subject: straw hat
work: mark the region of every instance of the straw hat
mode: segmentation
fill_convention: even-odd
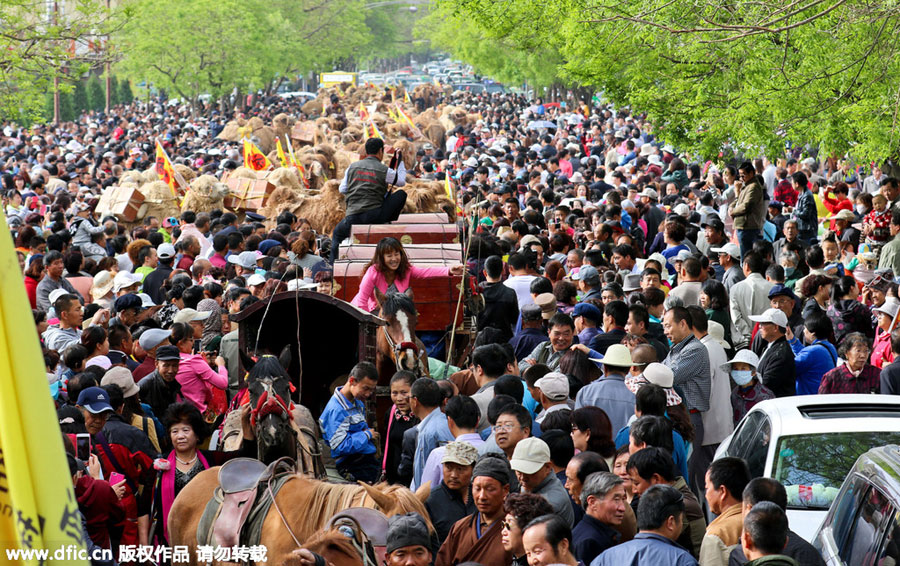
[[[94,277],[90,292],[94,302],[106,296],[112,289],[114,285],[114,277],[111,272],[107,270],[99,271]]]

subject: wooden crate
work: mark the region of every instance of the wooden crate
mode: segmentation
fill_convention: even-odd
[[[399,240],[403,245],[412,244],[459,244],[460,240],[457,224],[446,223],[442,224],[362,224],[352,226],[350,239],[353,244],[376,244],[385,237],[393,237]]]
[[[450,220],[447,214],[443,212],[430,212],[426,213],[404,213],[399,215],[398,220],[391,224],[443,224],[455,222],[455,219]]]
[[[411,261],[422,260],[444,260],[458,263],[462,263],[462,251],[460,245],[456,244],[406,244],[404,249]],[[374,255],[376,244],[354,244],[341,248],[338,259],[357,260],[370,260]]]
[[[459,303],[461,278],[452,276],[424,279],[414,279],[411,285],[414,295],[414,303],[419,314],[417,331],[446,331],[454,321],[454,312],[459,302],[456,320],[457,325],[462,324],[464,304]],[[357,294],[368,260],[337,260],[334,266],[334,295],[338,298],[350,302]],[[430,260],[415,260],[413,264],[419,267],[451,266],[458,265],[458,261],[436,259]]]
[[[263,179],[259,179],[255,180],[247,178],[229,178],[226,182],[232,193],[225,198],[223,203],[226,208],[237,211],[256,211],[264,206],[268,197],[275,189],[275,185],[268,181]]]
[[[128,187],[109,187],[103,193],[96,208],[97,214],[101,217],[108,214],[114,214],[120,221],[131,222],[136,221],[140,209],[145,199],[144,195],[140,193],[137,189]]]

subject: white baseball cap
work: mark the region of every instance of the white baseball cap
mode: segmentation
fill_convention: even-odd
[[[140,275],[125,271],[120,271],[114,276],[113,290],[117,293],[122,290],[130,287],[141,282],[143,277]]]
[[[204,321],[213,313],[209,311],[198,312],[196,309],[187,308],[178,312],[173,318],[173,323],[188,323],[196,321]]]
[[[736,244],[730,242],[720,247],[714,247],[710,249],[713,252],[719,254],[727,254],[733,258],[740,259],[741,255],[739,246]]]
[[[773,323],[780,327],[785,328],[788,326],[788,321],[787,317],[783,311],[777,308],[769,308],[760,315],[752,315],[748,317],[751,321],[762,323]]]
[[[537,380],[534,385],[549,399],[555,401],[561,401],[568,398],[570,389],[568,379],[565,375],[559,372],[549,372],[543,377]]]
[[[537,472],[550,461],[550,451],[548,445],[541,438],[529,437],[518,442],[514,450],[513,456],[510,460],[510,466],[513,470],[526,474],[533,474]]]

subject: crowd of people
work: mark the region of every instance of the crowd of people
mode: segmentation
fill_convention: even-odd
[[[468,237],[464,266],[425,269],[413,266],[397,239],[381,242],[353,305],[373,311],[376,294],[405,290],[415,278],[466,274],[476,280],[484,308],[476,316],[478,333],[464,367],[443,381],[401,371],[389,378],[392,405],[381,431],[366,422],[366,405],[380,378],[372,363],[358,364],[318,417],[338,469],[345,478],[431,487],[427,518],[407,514],[393,519],[388,539],[389,563],[418,565],[681,564],[823,564],[816,551],[788,528],[785,487],[772,479],[752,477],[748,463],[735,458],[712,459],[716,448],[756,403],[793,394],[894,393],[900,390],[900,332],[894,328],[900,307],[895,274],[900,272],[900,186],[893,176],[793,150],[771,162],[765,158],[703,163],[659,142],[644,117],[613,107],[546,104],[517,96],[459,93],[447,98],[480,118],[449,131],[444,146],[423,145],[413,170],[383,165],[384,145],[373,139],[342,183],[352,213],[342,224],[389,221],[402,209],[404,177],[452,178]],[[91,541],[101,547],[167,541],[166,515],[179,491],[201,471],[237,455],[256,455],[254,435],[240,389],[238,330],[228,317],[275,293],[300,288],[331,294],[334,241],[288,211],[273,219],[223,210],[144,220],[134,227],[94,214],[99,195],[129,170],[147,168],[156,139],[167,147],[175,162],[221,177],[237,166],[237,145],[214,138],[229,117],[153,102],[83,116],[75,123],[26,129],[6,124],[0,138],[2,202],[43,349],[46,374],[57,407],[76,493]],[[228,406],[243,413],[241,451],[206,450],[208,436]],[[294,102],[262,99],[250,112],[267,119],[279,112],[301,113]],[[78,435],[90,435],[88,450],[82,454]],[[336,96],[327,112],[344,113]],[[387,179],[398,188],[385,197]]]

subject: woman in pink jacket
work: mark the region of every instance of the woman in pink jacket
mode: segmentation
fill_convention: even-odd
[[[408,257],[402,245],[396,238],[388,237],[383,239],[377,244],[373,258],[367,266],[357,294],[350,303],[361,309],[371,312],[379,308],[374,293],[375,287],[383,294],[394,291],[403,293],[409,288],[412,280],[436,277],[446,277],[447,275],[460,276],[464,271],[464,265],[449,267],[441,266],[437,267],[421,268],[411,265]]]
[[[195,335],[194,326],[188,323],[178,322],[171,326],[172,334],[170,340],[180,351],[180,361],[179,368],[176,378],[181,387],[181,394],[203,413],[212,397],[212,388],[224,390],[228,384],[228,375],[225,359],[218,355],[214,360],[217,369],[213,370],[209,361],[204,355],[192,353],[195,339],[200,337],[200,333]]]
[[[900,304],[894,297],[889,297],[881,306],[873,309],[873,313],[877,316],[877,323],[876,334],[873,346],[870,363],[880,369],[891,363],[894,359],[891,342],[891,337],[892,331],[895,326],[894,319],[900,309]]]

